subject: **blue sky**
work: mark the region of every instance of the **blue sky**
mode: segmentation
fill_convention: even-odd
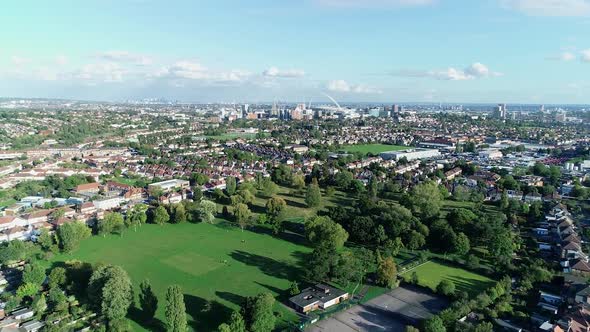
[[[156,0],[46,1],[3,1],[0,26],[3,36],[0,48],[0,96],[69,98],[99,100],[118,100],[160,97],[193,102],[323,101],[325,92],[342,101],[421,102],[590,103],[590,0],[260,0],[160,1]]]

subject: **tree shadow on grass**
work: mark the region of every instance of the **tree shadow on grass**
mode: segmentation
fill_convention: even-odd
[[[227,301],[232,303],[240,307],[245,303],[247,297],[229,292],[221,291],[216,291],[215,294],[220,298]]]
[[[289,199],[285,198],[285,203],[286,201],[287,205],[295,208],[301,208],[305,209],[309,208],[306,204],[302,203]]]
[[[129,309],[127,317],[132,320],[145,329],[149,331],[161,332],[165,331],[165,326],[163,322],[157,318],[146,317],[145,313],[140,309],[134,306]]]
[[[262,272],[270,276],[283,279],[292,280],[299,274],[297,267],[271,258],[247,252],[239,250],[231,252],[230,256],[234,259],[245,264],[257,267]]]
[[[208,301],[200,297],[189,294],[184,294],[184,302],[185,302],[188,324],[194,331],[216,331],[219,325],[229,320],[231,313],[231,309],[217,301],[214,300]]]

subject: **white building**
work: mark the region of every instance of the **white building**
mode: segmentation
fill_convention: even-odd
[[[405,158],[409,161],[413,160],[435,158],[441,156],[440,150],[434,149],[430,149],[417,148],[413,149],[409,149],[405,150],[381,152],[380,156],[385,160],[399,160]]]
[[[114,198],[109,198],[105,199],[97,200],[92,201],[97,210],[108,210],[113,209],[120,206],[123,201],[124,200],[120,197],[112,197]]]
[[[503,157],[503,153],[500,150],[496,149],[487,149],[479,152],[479,157],[490,160],[497,159],[499,159]]]
[[[160,182],[154,183],[148,185],[148,190],[161,190],[165,192],[176,189],[182,189],[189,188],[190,184],[189,181],[178,179],[171,179],[173,180],[168,180]]]

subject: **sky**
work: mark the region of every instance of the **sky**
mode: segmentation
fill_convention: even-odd
[[[401,103],[405,102],[590,104],[590,0],[210,0],[206,1],[112,0],[47,1],[5,0],[2,4],[0,59],[0,97],[59,98],[112,101],[160,98],[190,102],[324,102],[327,94],[342,102]]]

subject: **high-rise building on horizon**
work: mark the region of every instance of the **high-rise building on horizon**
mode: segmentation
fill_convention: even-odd
[[[506,104],[498,104],[496,108],[495,109],[495,114],[497,118],[505,120],[507,117],[507,109]]]

